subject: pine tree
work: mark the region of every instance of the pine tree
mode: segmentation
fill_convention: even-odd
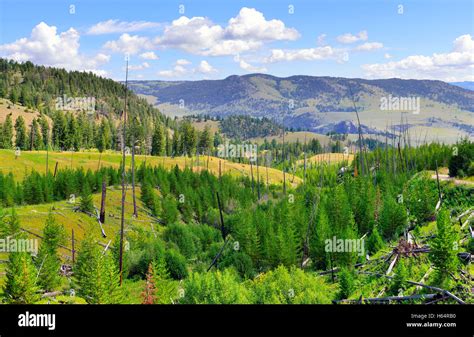
[[[14,304],[32,304],[39,300],[38,289],[36,285],[36,281],[37,271],[33,263],[30,253],[26,252],[10,252],[6,270],[6,278],[3,290],[3,295],[7,303]],[[26,236],[21,235],[16,237],[25,239]]]
[[[36,119],[33,119],[32,124],[30,128],[30,137],[28,141],[30,150],[37,150],[41,149],[43,143],[38,123]]]
[[[316,269],[320,269],[324,270],[328,268],[329,262],[329,252],[325,252],[325,240],[331,239],[331,232],[329,224],[329,221],[324,204],[325,203],[320,203],[319,210],[316,217],[314,229],[311,230],[310,235],[309,243],[310,249],[310,255]]]
[[[179,213],[176,200],[174,196],[169,194],[161,199],[161,204],[162,212],[161,216],[165,224],[168,225],[173,223],[177,221]]]
[[[26,150],[28,147],[27,140],[26,127],[25,122],[22,116],[20,116],[16,119],[15,124],[15,131],[16,135],[15,146],[20,148],[22,150]]]
[[[79,207],[79,210],[83,212],[89,213],[93,213],[94,211],[94,207],[93,200],[89,185],[87,182],[85,182],[83,188],[81,195],[81,199]]]
[[[406,282],[408,278],[408,272],[405,266],[405,265],[404,261],[402,257],[400,257],[396,267],[395,270],[395,275],[392,281],[391,288],[390,286],[390,291],[392,295],[402,295],[401,293],[406,289],[408,284]]]
[[[52,142],[55,148],[60,149],[64,149],[65,147],[66,129],[67,125],[67,121],[63,113],[59,111],[53,116],[52,138]]]
[[[458,265],[457,250],[458,240],[457,235],[451,223],[448,211],[442,208],[439,213],[437,219],[437,236],[431,241],[430,246],[431,250],[429,256],[431,262],[434,268],[438,273],[439,281],[442,282],[447,277],[455,273]]]
[[[163,138],[163,133],[162,126],[158,124],[155,127],[154,132],[152,138],[152,142],[151,155],[158,156],[162,156],[163,154],[164,147]]]
[[[209,126],[207,125],[206,125],[202,133],[200,134],[199,141],[198,149],[201,154],[205,154],[209,151],[210,151],[212,144],[212,140]]]
[[[119,289],[119,277],[115,263],[109,254],[104,254],[91,235],[87,233],[87,236],[82,240],[78,255],[77,263],[74,268],[74,278],[79,288],[78,294],[85,299],[87,303],[96,304],[118,303],[121,299],[121,295]]]
[[[388,239],[392,239],[395,235],[404,229],[407,224],[407,216],[406,211],[403,204],[397,203],[394,198],[387,193],[383,200],[382,212],[381,210],[379,225],[384,237]]]
[[[6,267],[6,271],[5,282],[3,286],[3,295],[6,302],[13,304],[30,304],[35,302],[39,299],[36,281],[37,272],[32,260],[31,253],[24,251],[14,251],[9,253],[8,260]],[[13,209],[10,219],[5,219],[2,213],[2,218],[0,223],[1,237],[15,237],[15,239],[27,239],[26,235],[20,231],[20,225],[18,217]]]
[[[157,260],[153,262],[154,279],[156,287],[156,294],[155,303],[160,304],[171,304],[177,295],[177,289],[175,281],[171,279],[167,269],[165,260],[164,256],[159,256]]]
[[[197,140],[197,136],[196,131],[189,120],[184,120],[181,125],[181,134],[180,143],[181,143],[180,147],[182,148],[183,152],[189,156],[191,156],[196,152]]]
[[[379,233],[377,226],[375,226],[367,240],[367,248],[369,252],[369,253],[374,254],[378,251],[384,247],[384,242],[380,234]]]
[[[50,134],[49,125],[45,115],[41,115],[40,120],[39,118],[39,123],[41,131],[41,136],[43,143],[42,148],[43,148],[47,149],[49,145],[50,141]]]
[[[61,280],[59,273],[61,262],[58,252],[59,246],[64,243],[65,235],[64,227],[57,223],[52,213],[50,211],[43,230],[43,238],[36,262],[39,270],[39,274],[38,283],[41,288],[46,291],[51,291],[60,285]]]
[[[338,275],[339,279],[339,288],[340,290],[339,295],[340,299],[346,299],[354,292],[355,288],[354,280],[353,275],[350,270],[346,268],[342,268]]]
[[[0,141],[0,147],[6,149],[11,149],[13,145],[12,140],[13,142],[13,130],[12,115],[10,114],[6,117],[5,121],[2,126],[2,133]]]

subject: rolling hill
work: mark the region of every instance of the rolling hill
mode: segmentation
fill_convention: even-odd
[[[462,136],[474,136],[474,92],[469,90],[440,81],[391,79],[375,80],[304,76],[294,76],[283,78],[261,74],[251,74],[242,76],[230,76],[221,80],[181,81],[131,81],[130,88],[138,94],[156,98],[155,105],[168,116],[178,116],[203,113],[216,116],[237,115],[250,115],[256,117],[267,117],[281,122],[283,118],[286,126],[312,131],[323,134],[332,131],[343,133],[354,133],[357,124],[352,97],[354,95],[364,133],[383,134],[387,128],[391,133],[395,133],[400,129],[401,112],[409,112],[403,114],[403,123],[408,123],[415,133],[427,128],[442,129],[428,136],[446,142],[452,142]],[[381,110],[381,99],[400,98],[410,97],[420,98],[419,111],[395,109]],[[289,103],[293,105],[290,110]]]

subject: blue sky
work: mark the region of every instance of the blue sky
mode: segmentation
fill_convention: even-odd
[[[130,58],[130,78],[136,79],[189,80],[223,78],[233,74],[263,72],[277,76],[306,75],[375,78],[417,78],[453,81],[474,80],[474,39],[473,1],[371,1],[367,0],[339,1],[280,0],[244,1],[165,1],[23,1],[0,0],[0,56],[22,61],[30,60],[34,63],[80,70],[89,70],[117,80],[124,79],[124,58],[127,53]]]

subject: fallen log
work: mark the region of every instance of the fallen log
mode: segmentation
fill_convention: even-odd
[[[446,290],[441,288],[426,285],[422,283],[407,280],[406,283],[407,283],[420,286],[433,290],[443,293],[448,296],[450,297],[460,304],[466,304],[465,302],[453,294]],[[359,271],[359,273],[371,275],[380,276],[388,278],[393,279],[393,277],[377,273]]]
[[[397,296],[380,297],[374,298],[364,298],[356,300],[345,299],[341,300],[336,300],[332,302],[334,303],[362,303],[366,302],[373,303],[386,302],[395,301],[399,302],[401,301],[421,299],[431,299],[439,297],[439,294],[419,294],[419,295]]]

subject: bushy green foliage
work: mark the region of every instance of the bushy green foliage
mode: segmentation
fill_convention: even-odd
[[[56,222],[52,213],[50,211],[43,230],[43,237],[36,261],[37,267],[39,271],[38,276],[38,284],[44,291],[52,291],[60,285],[61,280],[59,272],[61,261],[58,251],[60,245],[64,243],[65,239],[65,234],[64,227]]]
[[[93,237],[89,235],[83,239],[78,255],[77,262],[74,268],[74,278],[79,288],[77,292],[79,296],[83,297],[89,304],[97,304],[118,303],[120,300],[119,277],[117,266],[111,256],[107,253],[103,253],[102,250]]]
[[[166,266],[167,270],[169,271],[170,275],[173,279],[180,280],[185,278],[188,276],[188,272],[187,267],[186,258],[177,251],[173,249],[168,249],[165,254]]]
[[[251,294],[249,290],[243,286],[235,272],[230,269],[225,269],[223,272],[219,271],[219,270],[207,273],[193,273],[184,281],[184,296],[180,301],[180,303],[191,304],[247,304],[251,303]]]
[[[254,303],[261,304],[316,304],[314,303],[322,304],[329,303],[334,295],[334,288],[327,284],[323,278],[294,267],[288,269],[282,266],[280,266],[275,269],[264,274],[254,280],[251,288],[254,293]]]
[[[430,178],[429,174],[423,174],[409,181],[406,187],[403,195],[403,199],[406,204],[411,215],[412,215],[420,222],[426,221],[433,217],[438,199],[438,192],[436,184],[436,181]]]
[[[403,296],[403,291],[409,286],[406,282],[408,278],[408,271],[406,267],[405,268],[405,263],[403,257],[401,257],[398,261],[394,271],[395,274],[390,286],[390,292],[391,294],[396,296],[398,295]]]
[[[457,255],[458,251],[458,236],[450,220],[449,212],[443,208],[439,213],[437,219],[437,233],[435,238],[431,240],[430,245],[431,250],[429,256],[438,275],[439,282],[451,276],[451,274],[455,272],[459,263]]]
[[[339,298],[342,299],[347,299],[353,293],[355,289],[355,285],[354,276],[352,272],[349,269],[345,268],[341,268],[341,270],[338,274],[339,282]]]
[[[190,258],[196,253],[196,248],[194,242],[194,236],[192,232],[188,228],[189,225],[185,225],[176,223],[174,224],[168,225],[164,234],[164,238],[166,241],[175,243],[179,249],[179,250],[185,257]]]
[[[470,141],[467,137],[457,143],[453,148],[453,152],[449,160],[449,175],[452,177],[458,176],[463,177],[469,175],[469,176],[474,175],[474,170],[472,169],[474,160],[474,142]]]
[[[383,248],[384,244],[384,242],[379,232],[377,227],[374,227],[373,231],[372,232],[369,236],[367,240],[367,248],[370,254],[373,254]]]
[[[387,239],[392,239],[396,235],[401,232],[407,227],[407,215],[406,210],[402,202],[397,202],[394,197],[393,197],[388,194],[386,194],[384,198],[379,222],[379,226],[383,235]]]
[[[16,304],[32,304],[39,300],[39,290],[36,283],[37,271],[33,262],[31,252],[15,250],[9,253],[6,268],[5,282],[3,286],[3,295],[5,303]],[[16,213],[13,209],[10,218],[4,216],[3,212],[0,212],[0,222],[1,238],[12,237],[16,239],[23,240],[27,239],[26,235],[20,231],[20,224]]]
[[[87,183],[86,183],[81,194],[81,198],[79,206],[79,210],[83,212],[90,213],[94,213],[94,206],[91,192],[89,187]]]
[[[167,195],[161,199],[161,217],[165,224],[171,224],[177,221],[178,219],[179,213],[176,200],[172,195]]]

